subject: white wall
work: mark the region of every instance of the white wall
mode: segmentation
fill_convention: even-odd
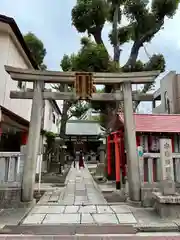
[[[56,124],[60,121],[59,120],[60,116],[57,113],[50,102],[51,101],[46,100],[45,103],[44,124],[44,128],[46,131],[50,131],[55,133],[59,133],[59,125]],[[55,123],[53,123],[53,113],[55,116]]]
[[[17,81],[13,81],[8,73],[6,73],[4,66],[7,65],[15,67],[23,68],[28,69],[28,68],[32,69],[32,66],[21,46],[8,24],[0,23],[0,105],[4,107],[18,115],[26,120],[30,121],[31,112],[32,100],[18,99],[10,99],[10,91],[19,91],[18,83]],[[55,123],[53,123],[52,105],[50,101],[46,100],[45,103],[44,130],[51,131],[55,133],[59,133],[59,130],[56,123],[58,122],[58,114],[54,110],[55,118]],[[33,88],[33,83],[22,83],[28,88]]]
[[[20,116],[26,119],[26,120],[30,120],[31,106],[31,100],[11,99],[10,98],[10,91],[13,90],[20,90],[17,86],[18,82],[17,81],[13,81],[10,77],[6,72],[4,68],[4,65],[8,65],[16,67],[25,68],[29,68],[30,66],[31,65],[28,66],[20,53],[17,48],[11,37],[8,33],[2,32],[0,30],[0,82],[1,80],[0,87],[0,105],[1,105]],[[28,87],[31,87],[32,85],[29,84]]]
[[[32,100],[20,99],[10,99],[10,91],[24,90],[18,87],[18,81],[13,81],[8,73],[6,73],[4,66],[5,65],[22,68],[32,68],[32,66],[24,52],[21,46],[17,40],[11,29],[9,29],[7,24],[0,23],[0,82],[0,104],[11,111],[23,118],[30,121],[31,111]],[[46,100],[45,103],[45,109],[44,126],[45,130],[50,131],[57,133],[59,132],[56,123],[54,125],[53,121],[52,112],[52,105],[50,101]],[[28,88],[33,88],[33,83],[22,83]],[[54,110],[56,122],[58,118],[58,115]]]

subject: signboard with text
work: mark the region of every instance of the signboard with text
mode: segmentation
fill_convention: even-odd
[[[172,150],[172,146],[171,139],[160,139],[160,152],[161,164],[162,176],[162,180],[174,181],[174,172],[173,167]]]

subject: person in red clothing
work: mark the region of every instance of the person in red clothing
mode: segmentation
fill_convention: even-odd
[[[85,167],[84,164],[84,158],[82,150],[80,151],[79,160],[79,170],[82,166],[84,168]]]

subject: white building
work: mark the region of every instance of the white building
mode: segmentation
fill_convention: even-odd
[[[0,134],[1,138],[0,145],[0,151],[19,151],[19,146],[25,143],[28,131],[31,112],[32,100],[10,99],[10,91],[13,90],[22,90],[22,91],[26,88],[32,88],[32,83],[28,83],[13,81],[10,77],[6,72],[4,68],[5,65],[22,68],[38,69],[38,67],[31,55],[31,54],[25,43],[22,35],[14,19],[1,15],[0,16]],[[59,127],[58,125],[60,117],[60,112],[59,108],[55,100],[50,101],[46,100],[45,103],[44,130],[51,131],[55,133],[59,133]]]
[[[180,75],[173,71],[171,71],[160,80],[160,88],[152,95],[154,95],[153,106],[152,105],[153,109],[152,111],[153,113],[162,114],[179,114],[180,112],[180,85],[179,81],[180,79]]]

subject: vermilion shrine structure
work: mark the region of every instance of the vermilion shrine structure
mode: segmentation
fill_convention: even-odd
[[[11,92],[11,98],[22,99],[33,99],[31,117],[28,140],[27,149],[24,167],[22,190],[22,200],[25,202],[29,202],[33,200],[33,196],[35,173],[36,163],[40,138],[41,121],[43,112],[43,99],[66,100],[75,100],[79,99],[75,92],[48,92],[43,90],[44,84],[49,83],[73,84],[76,85],[76,72],[65,72],[45,71],[21,69],[9,66],[5,66],[6,71],[10,74],[12,80],[18,81],[33,82],[34,84],[34,90],[28,91]],[[155,79],[159,74],[158,70],[153,72],[122,73],[91,73],[93,80],[93,84],[98,84],[102,85],[115,84],[122,87],[122,91],[114,93],[92,93],[90,100],[93,101],[124,101],[124,121],[125,143],[125,147],[127,154],[129,192],[129,196],[132,201],[140,201],[140,191],[141,187],[140,183],[139,164],[137,155],[136,138],[136,134],[133,113],[133,101],[152,101],[154,97],[150,94],[140,94],[136,92],[132,92],[132,84],[138,84],[153,83]],[[120,167],[120,161],[117,168],[117,175],[119,175]]]
[[[180,116],[178,115],[160,114],[162,115],[156,114],[134,114],[135,123],[136,139],[136,143],[137,147],[142,145],[143,149],[143,152],[146,158],[149,156],[154,156],[156,159],[160,150],[160,146],[159,139],[163,137],[170,138],[172,145],[172,153],[179,153],[180,143],[180,125],[179,127]],[[107,149],[108,177],[115,180],[115,176],[111,176],[116,172],[114,166],[118,164],[116,162],[117,158],[116,156],[120,156],[120,165],[122,169],[122,177],[126,176],[125,166],[126,162],[126,154],[124,151],[124,118],[123,113],[117,116],[118,120],[115,127],[118,130],[113,132],[107,137]],[[156,163],[157,162],[153,161],[153,168],[149,169],[152,173],[154,183],[157,179],[157,171],[155,167]],[[145,169],[144,180],[147,181],[148,175],[148,169]],[[118,145],[118,149],[116,149],[115,145]]]
[[[165,138],[171,140],[172,149],[172,153],[174,173],[174,181],[178,183],[180,182],[180,178],[179,174],[180,168],[180,124],[179,126],[180,119],[180,115],[166,114],[134,114],[135,125],[136,139],[136,147],[141,146],[143,150],[143,177],[141,185],[141,189],[145,188],[147,193],[147,189],[152,190],[157,187],[161,180],[160,139]],[[124,116],[122,113],[118,115],[113,127],[115,131],[108,135],[107,140],[107,174],[109,179],[118,181],[122,184],[126,183],[124,180],[127,176],[127,168],[126,170],[127,158],[125,150],[124,152],[125,146],[124,140],[125,136]],[[152,206],[150,202],[151,198],[149,194],[145,195],[143,191],[141,191],[141,200],[143,205],[148,207]],[[117,165],[121,167],[116,168]],[[146,186],[148,183],[148,189]]]

